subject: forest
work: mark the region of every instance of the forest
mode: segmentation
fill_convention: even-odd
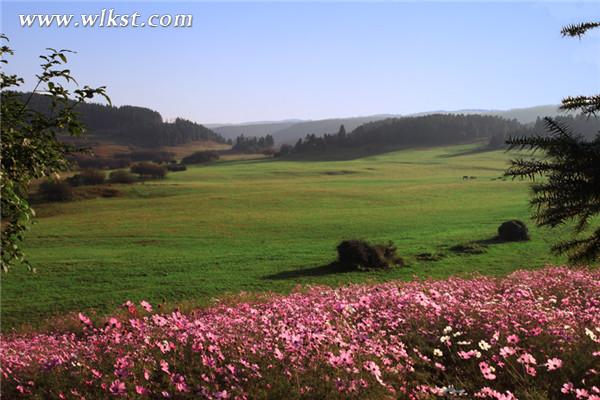
[[[417,117],[391,118],[365,124],[360,126],[350,133],[346,133],[343,125],[337,134],[327,134],[320,137],[313,134],[306,136],[304,140],[299,140],[291,151],[295,153],[302,153],[314,151],[333,150],[338,148],[369,147],[374,148],[430,146],[460,144],[477,141],[488,140],[493,136],[499,134],[506,136],[526,134],[530,129],[526,126],[516,121],[493,116],[471,115],[435,114]]]
[[[147,108],[127,105],[118,107],[93,103],[81,103],[75,109],[84,125],[86,126],[88,134],[100,139],[104,139],[123,144],[146,147],[174,146],[200,140],[213,141],[221,143],[227,142],[223,137],[202,125],[182,118],[177,118],[172,122],[165,122],[159,112]],[[31,98],[30,103],[31,108],[43,113],[47,113],[51,104],[49,97],[38,94],[34,94]],[[24,101],[31,93],[20,93]]]
[[[540,118],[533,124],[523,124],[514,119],[508,119],[496,116],[485,115],[445,114],[434,114],[416,117],[389,118],[364,124],[347,134],[343,124],[337,133],[321,135],[309,134],[303,139],[298,140],[294,147],[282,149],[284,153],[334,152],[341,149],[367,147],[374,151],[395,148],[408,148],[430,146],[450,145],[480,142],[486,147],[492,149],[506,148],[506,139],[513,137],[540,135],[545,135],[544,121]],[[580,132],[585,139],[592,140],[600,129],[600,119],[594,117],[565,115],[557,118],[557,120],[571,126],[575,132]]]

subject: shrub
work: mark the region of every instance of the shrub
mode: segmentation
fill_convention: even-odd
[[[87,169],[67,179],[68,183],[73,186],[92,185],[98,185],[104,183],[106,177],[104,172],[99,170],[93,169]]]
[[[220,159],[219,153],[215,151],[199,151],[185,157],[181,161],[182,164],[198,164],[216,161]]]
[[[67,182],[59,180],[48,180],[41,183],[39,187],[39,192],[46,201],[69,201],[73,199],[73,191],[71,187]]]
[[[112,172],[111,172],[109,176],[109,181],[113,183],[120,183],[127,184],[135,182],[138,178],[127,170],[117,170]]]
[[[186,165],[180,164],[170,164],[168,165],[167,166],[167,170],[173,172],[175,172],[186,171],[187,169]]]
[[[395,254],[397,250],[391,241],[386,244],[372,244],[363,240],[344,240],[337,246],[338,258],[338,268],[342,270],[365,270],[377,268],[388,268],[399,265],[403,265],[403,260]]]
[[[530,239],[527,226],[522,221],[518,220],[509,220],[501,224],[498,229],[498,238],[503,241],[526,241]]]
[[[160,178],[164,178],[166,174],[166,169],[158,164],[149,162],[143,162],[132,165],[130,169],[132,173],[136,173],[141,177]]]
[[[270,148],[266,148],[261,151],[262,154],[269,157],[273,157],[279,152],[272,147],[268,147]]]
[[[293,150],[293,146],[288,144],[283,144],[275,155],[277,157],[282,157],[291,154],[292,150]]]

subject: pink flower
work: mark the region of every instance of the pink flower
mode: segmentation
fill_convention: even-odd
[[[512,344],[516,344],[520,341],[517,335],[513,334],[507,337],[507,342]]]
[[[79,319],[82,323],[86,325],[90,325],[92,324],[90,319],[88,317],[81,313],[78,314]]]
[[[561,389],[561,391],[563,394],[567,394],[571,392],[574,388],[574,385],[570,382],[566,382],[568,383],[564,383]]]
[[[547,366],[548,371],[552,371],[558,369],[562,366],[563,363],[561,359],[557,358],[551,358],[553,359],[548,359],[545,365]]]
[[[535,368],[529,365],[525,365],[525,370],[528,375],[532,376],[536,376],[537,374],[537,372]]]
[[[145,388],[141,386],[137,385],[136,384],[135,390],[137,394],[141,395],[145,395],[149,394],[149,391]]]
[[[153,309],[151,304],[148,302],[144,300],[143,299],[140,303],[140,304],[144,310],[148,312],[152,312]]]
[[[500,349],[500,355],[505,358],[507,358],[510,356],[515,354],[516,353],[515,349],[511,347],[505,346]]]
[[[172,383],[174,384],[177,391],[180,392],[189,392],[189,388],[187,384],[183,375],[179,374],[175,374],[172,379]]]
[[[111,317],[108,322],[108,325],[115,328],[119,329],[121,328],[121,324],[115,317]]]
[[[169,352],[171,348],[170,344],[168,341],[164,340],[163,341],[157,342],[156,341],[156,345],[160,350],[163,354]]]
[[[575,389],[576,398],[588,398],[589,396],[589,392],[585,389]]]
[[[496,375],[492,372],[494,372],[494,368],[490,366],[485,362],[483,362],[483,361],[479,363],[480,370],[485,379],[492,380],[496,379]]]
[[[385,385],[381,378],[381,372],[379,367],[375,362],[371,361],[368,361],[363,364],[364,368],[375,377],[375,378],[381,385],[385,386]]]
[[[537,363],[535,358],[530,354],[528,353],[523,353],[517,360],[517,362],[524,364],[533,364],[535,365]]]
[[[169,363],[165,360],[161,359],[159,363],[162,371],[166,373],[166,374],[170,374],[169,367]]]
[[[126,388],[125,383],[122,382],[118,380],[116,380],[111,383],[109,390],[112,394],[116,394],[118,395],[125,394],[126,392]]]

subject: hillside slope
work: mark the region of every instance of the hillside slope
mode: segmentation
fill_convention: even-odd
[[[224,143],[225,139],[220,135],[200,124],[182,118],[178,118],[171,122],[165,122],[159,112],[147,108],[127,105],[118,107],[93,103],[82,103],[77,106],[76,110],[87,129],[87,134],[95,139],[122,145],[142,146],[147,147],[174,146],[196,141],[209,141]],[[44,113],[48,112],[50,105],[50,98],[35,93],[31,98],[29,104],[32,109]],[[21,99],[29,98],[30,93],[20,93]]]

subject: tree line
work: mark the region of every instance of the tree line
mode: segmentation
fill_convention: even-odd
[[[165,122],[157,111],[146,108],[126,105],[119,107],[94,103],[84,103],[78,105],[76,112],[80,120],[86,128],[87,132],[96,137],[109,139],[116,142],[130,145],[147,147],[174,146],[198,140],[207,140],[223,143],[227,142],[223,137],[202,125],[179,117],[172,122]],[[31,109],[47,114],[51,108],[51,97],[38,94],[33,94],[28,102]],[[22,100],[30,97],[31,93],[17,93]]]
[[[273,148],[274,144],[274,139],[272,135],[268,134],[263,137],[248,137],[243,135],[238,136],[233,144],[231,151],[236,152],[251,154],[256,153],[260,153],[268,149]]]
[[[510,120],[495,116],[473,115],[434,114],[425,116],[397,118],[392,118],[371,122],[360,126],[350,133],[346,133],[343,124],[337,133],[318,136],[313,133],[298,141],[291,151],[295,153],[302,153],[314,151],[334,151],[339,148],[370,147],[406,147],[444,145],[467,143],[477,141],[489,141],[492,136],[499,134],[503,137],[522,135],[527,135],[531,129],[515,120]]]

